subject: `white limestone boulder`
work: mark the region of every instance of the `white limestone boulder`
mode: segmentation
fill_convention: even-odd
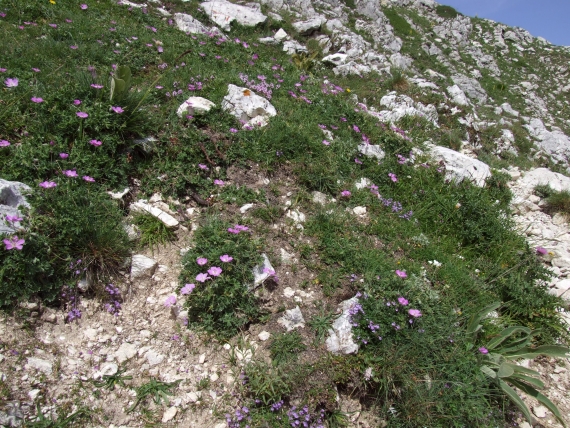
[[[267,122],[262,120],[276,115],[277,112],[275,108],[267,99],[256,94],[247,88],[229,84],[228,87],[228,94],[223,98],[222,105],[222,109],[226,110],[240,121],[246,123],[251,121],[258,126],[264,126]],[[260,119],[254,121],[251,119]]]
[[[358,350],[358,344],[353,340],[352,329],[353,328],[351,320],[350,309],[358,303],[358,299],[355,297],[342,302],[339,306],[342,311],[342,313],[334,322],[331,329],[329,329],[329,335],[326,341],[327,350],[335,354],[343,354],[356,353]]]
[[[216,27],[210,28],[206,27],[199,21],[188,14],[180,13],[176,13],[174,16],[174,21],[178,29],[186,33],[195,34],[203,34],[212,31],[219,31]]]
[[[149,278],[153,275],[155,271],[158,266],[158,262],[155,260],[150,258],[143,255],[137,254],[138,255],[133,255],[131,265],[131,279]]]
[[[182,117],[185,115],[200,115],[204,114],[208,112],[215,107],[214,103],[202,97],[190,97],[180,105],[177,111],[177,116]]]
[[[296,306],[294,309],[286,310],[284,315],[280,318],[276,321],[288,330],[286,331],[291,331],[297,328],[304,328],[305,324],[305,321],[299,306]]]
[[[146,203],[142,201],[137,201],[130,205],[131,212],[140,213],[147,213],[155,217],[162,222],[168,227],[173,229],[178,227],[179,223],[173,216],[158,208]]]
[[[229,31],[231,22],[236,21],[241,25],[251,27],[262,23],[266,21],[267,17],[258,10],[253,8],[232,3],[225,1],[216,0],[202,3],[201,6],[210,19],[225,31]]]
[[[22,217],[22,214],[18,208],[23,207],[29,208],[30,206],[24,195],[24,194],[32,189],[24,183],[0,179],[0,219],[4,219],[6,215]],[[4,221],[0,221],[0,236],[6,234],[13,234],[20,226],[20,222],[9,223]]]
[[[491,176],[491,171],[488,165],[476,159],[471,158],[454,150],[440,146],[430,145],[430,155],[437,161],[443,161],[446,169],[446,178],[452,180],[459,182],[466,180],[470,181],[475,185],[479,187],[483,187],[487,178]]]
[[[447,91],[451,98],[453,103],[460,106],[468,106],[469,102],[465,94],[458,85],[454,85],[446,88]]]
[[[326,22],[326,18],[320,15],[312,18],[308,20],[295,22],[292,25],[295,30],[301,35],[309,35],[316,31],[320,29],[322,25]]]

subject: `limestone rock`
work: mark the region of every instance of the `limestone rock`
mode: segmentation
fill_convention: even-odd
[[[166,410],[165,411],[162,418],[162,423],[166,423],[170,421],[176,416],[177,412],[177,407],[173,406],[171,407],[170,407]]]
[[[142,201],[137,201],[130,205],[131,212],[147,213],[155,217],[162,222],[169,228],[175,228],[179,226],[179,221],[166,212]]]
[[[222,104],[222,108],[244,123],[258,119],[265,119],[269,117],[275,116],[277,112],[274,106],[266,99],[256,94],[252,91],[246,88],[237,86],[229,83],[228,88],[228,94],[223,99]]]
[[[118,349],[114,354],[117,361],[121,364],[128,360],[136,355],[137,349],[135,345],[130,343],[124,342]]]
[[[194,34],[202,34],[213,31],[218,29],[211,29],[205,26],[199,21],[188,14],[180,13],[176,13],[174,16],[174,21],[176,24],[178,29],[184,32]]]
[[[158,262],[150,258],[143,255],[138,254],[132,256],[131,271],[131,279],[138,279],[147,277],[147,278],[151,277],[154,273],[158,265]]]
[[[339,306],[343,313],[333,322],[332,329],[329,329],[329,335],[326,341],[327,350],[333,353],[337,354],[341,353],[346,354],[358,352],[358,344],[353,340],[352,333],[352,325],[350,311],[351,308],[358,303],[358,299],[355,297],[342,302]]]
[[[24,183],[0,179],[0,218],[4,219],[6,215],[17,216],[21,217],[21,213],[18,209],[20,206],[29,208],[30,206],[24,195],[24,194],[32,189]],[[0,221],[0,235],[8,234],[9,235],[15,232],[20,227],[20,223],[18,222],[7,224],[3,221]]]
[[[379,145],[374,145],[365,143],[358,145],[358,149],[360,153],[368,157],[375,158],[379,161],[380,161],[384,158],[386,154],[385,153]]]
[[[461,106],[468,106],[469,102],[465,94],[458,85],[454,85],[446,88],[447,91],[451,97],[453,102],[458,105]]]
[[[221,0],[214,1],[208,1],[200,4],[210,19],[225,31],[229,31],[231,22],[236,21],[241,25],[246,26],[255,26],[266,21],[267,17],[257,10],[250,7],[240,5]]]
[[[35,369],[42,372],[43,373],[47,374],[51,374],[52,372],[53,366],[52,362],[42,359],[34,357],[28,357],[27,360],[27,365],[25,365],[29,368]]]
[[[378,118],[380,121],[394,123],[406,116],[416,116],[423,117],[437,126],[438,116],[437,110],[433,104],[425,105],[420,102],[416,102],[411,98],[405,95],[399,95],[394,92],[392,92],[387,95],[383,96],[380,101],[380,105],[388,109],[377,112],[370,110],[372,109],[367,110],[367,113]]]
[[[278,319],[278,323],[285,327],[287,331],[291,331],[297,328],[303,328],[305,325],[305,321],[298,305],[294,309],[286,310],[284,315]]]
[[[253,287],[255,288],[261,284],[267,279],[275,272],[266,254],[262,254],[263,260],[262,264],[258,266],[254,267],[253,271],[254,279],[254,283]]]
[[[468,77],[463,75],[458,74],[452,76],[453,82],[470,98],[477,101],[481,104],[485,103],[488,97],[485,91],[481,86],[477,80]]]
[[[491,171],[488,165],[476,159],[471,158],[458,152],[444,147],[431,145],[430,151],[433,158],[437,161],[444,161],[446,169],[446,178],[458,181],[469,180],[476,186],[483,187],[487,178],[491,176]]]
[[[202,97],[190,97],[180,105],[177,111],[178,117],[182,117],[185,115],[201,115],[206,113],[210,111],[215,105],[214,103]]]
[[[295,30],[301,35],[310,35],[315,31],[320,29],[321,25],[326,22],[326,18],[322,16],[317,16],[308,20],[295,22],[292,25]]]

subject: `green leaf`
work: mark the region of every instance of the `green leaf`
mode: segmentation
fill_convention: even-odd
[[[129,67],[127,66],[119,66],[116,72],[116,74],[117,78],[124,81],[125,83],[125,90],[129,88],[131,83],[131,71]]]
[[[497,372],[497,377],[502,378],[508,377],[514,374],[514,370],[509,364],[504,362],[500,366]]]
[[[115,78],[116,77],[111,77],[111,83],[110,100],[112,101],[116,96],[120,96],[125,90],[126,86],[126,84],[124,80]]]
[[[553,403],[544,395],[531,386],[526,384],[523,382],[514,379],[509,381],[516,387],[520,389],[527,394],[531,396],[541,403],[545,405],[555,416],[562,425],[566,427],[565,423],[560,412],[554,403]]]
[[[516,373],[522,373],[527,374],[531,376],[537,376],[541,375],[536,371],[513,363],[507,363],[512,365],[515,372]]]
[[[502,380],[498,378],[498,383],[500,387],[503,391],[509,398],[522,412],[526,418],[529,423],[532,423],[532,417],[530,411],[526,405],[518,395],[515,390]]]
[[[530,384],[535,387],[541,389],[545,388],[544,387],[544,383],[539,379],[524,375],[516,373],[515,373],[509,377],[511,378],[505,380],[510,382],[513,378],[517,380],[520,380]]]
[[[488,342],[486,346],[488,350],[494,349],[503,342],[507,339],[514,334],[523,332],[522,333],[526,334],[525,340],[530,335],[531,331],[529,328],[520,326],[515,326],[504,329],[497,337]]]
[[[569,358],[570,349],[566,347],[562,346],[552,345],[544,345],[536,348],[524,347],[517,351],[506,353],[504,355],[505,358],[514,359],[519,358],[523,358],[532,359],[541,355],[544,355],[552,357],[565,358]]]
[[[485,307],[480,311],[472,316],[469,321],[467,327],[467,335],[473,335],[481,328],[479,324],[482,319],[491,312],[495,310],[501,306],[501,302],[497,301]]]
[[[496,379],[497,375],[496,372],[489,367],[485,365],[484,365],[480,367],[480,370],[487,376],[493,379]]]

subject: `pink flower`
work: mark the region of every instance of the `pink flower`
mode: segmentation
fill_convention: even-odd
[[[330,142],[326,140],[323,140],[322,143],[323,144],[327,146],[331,145],[330,144]]]
[[[69,156],[69,154],[65,153],[60,153],[59,156],[61,159],[67,159]]]
[[[222,270],[220,267],[214,266],[207,271],[210,275],[211,275],[215,277],[219,276],[222,272]]]
[[[360,129],[357,127],[359,126],[353,125],[353,130],[358,133],[360,133]]]
[[[23,239],[19,239],[18,236],[14,235],[9,239],[4,239],[3,242],[5,245],[5,249],[8,250],[16,249],[17,250],[22,250],[25,240]]]
[[[536,248],[536,253],[540,255],[544,255],[548,254],[548,251],[544,248],[539,246],[537,247]]]
[[[209,279],[212,279],[205,273],[201,273],[196,276],[196,280],[203,283],[204,282]]]
[[[407,278],[407,275],[405,271],[396,270],[395,272],[397,276],[399,276],[401,278]]]
[[[57,28],[57,24],[48,24],[49,26],[53,28]]]
[[[166,307],[170,307],[176,305],[177,300],[175,295],[170,295],[165,299],[164,304]]]
[[[125,111],[119,106],[115,106],[111,107],[111,110],[116,113],[119,114],[123,113]]]
[[[10,142],[6,140],[0,140],[0,147],[5,147],[10,146]]]
[[[414,317],[415,318],[421,317],[422,315],[421,311],[417,309],[410,309],[408,312],[410,316]]]
[[[220,260],[225,263],[231,262],[233,259],[234,258],[226,254],[225,254],[221,256],[220,255]]]
[[[103,143],[99,140],[98,140],[93,139],[89,141],[89,145],[90,144],[94,146],[101,146],[102,144]]]
[[[8,222],[12,223],[19,222],[23,220],[23,218],[21,218],[16,215],[17,216],[6,215],[5,220]]]
[[[356,158],[354,160],[356,164],[362,164],[362,161],[360,159]]]
[[[208,260],[205,258],[198,258],[196,261],[198,265],[202,266],[206,264],[207,264]]]
[[[224,181],[217,179],[215,179],[214,182],[214,184],[219,186],[223,186],[225,185]]]
[[[339,119],[343,122],[347,122],[347,119],[343,117],[342,117]]]
[[[32,102],[37,103],[42,103],[44,100],[42,98],[38,97],[32,97],[31,100]]]
[[[31,69],[35,72],[40,72],[41,70],[37,68],[33,68]]]
[[[39,186],[43,188],[52,188],[57,186],[57,183],[50,181],[46,181],[39,183]]]
[[[76,115],[81,118],[87,118],[89,115],[87,113],[83,112],[77,112]]]
[[[478,348],[478,349],[481,354],[488,354],[488,352],[489,352],[487,348],[483,347],[482,347]]]
[[[180,292],[182,295],[186,295],[191,293],[195,287],[195,284],[191,283],[192,284],[185,284],[180,291]]]
[[[351,192],[347,190],[344,190],[341,192],[341,196],[344,197],[349,197],[351,196]]]
[[[199,168],[203,170],[209,170],[208,166],[204,164],[198,164]]]
[[[90,85],[92,88],[99,89],[103,88],[103,85],[99,84],[92,84]]]
[[[74,45],[72,45],[71,44],[70,49],[74,50],[78,49],[78,46]]]
[[[78,106],[79,105],[83,102],[82,101],[78,99],[76,99],[73,101],[74,105]]]
[[[65,176],[75,178],[73,177],[78,177],[76,170],[65,170],[61,172],[65,175]]]
[[[394,182],[397,182],[398,180],[397,176],[393,173],[389,173],[388,175],[390,179]]]
[[[89,176],[84,176],[82,177],[83,179],[84,180],[88,182],[95,182],[95,179]]]
[[[84,10],[88,9],[88,5],[86,4],[81,4],[80,7],[83,11]]]
[[[17,87],[19,82],[18,78],[7,78],[4,82],[7,88]]]
[[[399,297],[398,300],[399,303],[403,306],[405,306],[409,304],[408,300],[403,297]]]

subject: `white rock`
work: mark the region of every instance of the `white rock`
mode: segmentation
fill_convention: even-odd
[[[283,44],[283,51],[290,55],[292,55],[296,53],[308,53],[308,49],[303,45],[298,42],[293,40],[288,40],[290,41],[285,41]]]
[[[517,117],[519,116],[519,112],[513,109],[509,103],[505,103],[500,106],[502,110],[511,115]]]
[[[453,102],[458,105],[463,106],[468,106],[469,102],[465,94],[461,89],[459,86],[455,85],[445,88],[451,97]]]
[[[217,381],[219,379],[219,375],[216,373],[212,373],[209,377],[210,381],[213,382]]]
[[[146,277],[151,277],[158,266],[158,262],[150,258],[143,255],[138,254],[132,256],[131,271],[131,279],[136,279]]]
[[[229,31],[231,22],[236,21],[241,25],[246,26],[254,26],[266,21],[267,17],[257,10],[246,6],[243,6],[221,0],[202,2],[201,6],[210,19],[218,25],[225,31]]]
[[[322,24],[326,23],[326,18],[319,15],[308,20],[295,22],[292,25],[295,30],[301,35],[309,35],[320,28]]]
[[[205,26],[199,21],[190,15],[182,13],[175,13],[174,20],[178,29],[182,31],[187,33],[198,34],[203,34],[208,32],[217,30],[215,27],[211,29]]]
[[[29,397],[31,401],[35,401],[35,400],[38,396],[40,394],[41,390],[37,389],[33,389],[28,392],[28,397]]]
[[[488,165],[476,159],[471,158],[458,152],[444,147],[431,145],[430,152],[433,158],[437,161],[444,161],[446,168],[446,178],[458,181],[469,180],[476,186],[483,187],[487,178],[491,176],[491,171]]]
[[[551,286],[549,290],[550,293],[562,298],[566,300],[570,300],[570,279],[562,279]]]
[[[524,187],[528,189],[532,189],[539,185],[547,185],[557,192],[566,191],[570,191],[570,178],[559,173],[553,172],[546,168],[536,168],[525,173],[522,179],[518,181],[520,187]]]
[[[208,112],[215,107],[214,103],[202,97],[190,97],[185,101],[181,104],[177,110],[178,117],[182,117],[186,115],[202,115]]]
[[[240,208],[240,212],[243,214],[255,206],[254,205],[253,203],[249,203],[247,204],[246,204],[241,207]]]
[[[262,331],[262,332],[258,334],[258,336],[259,340],[263,341],[267,341],[270,337],[271,335],[270,333],[266,331]]]
[[[288,210],[286,214],[286,217],[290,218],[296,223],[301,223],[305,222],[306,218],[305,214],[301,212],[298,210]]]
[[[323,193],[317,191],[313,191],[312,194],[313,198],[312,199],[314,203],[322,205],[326,205],[328,201],[327,200],[327,196]]]
[[[358,299],[355,297],[342,302],[339,306],[343,313],[333,322],[332,329],[329,329],[329,335],[326,341],[327,350],[336,354],[341,353],[346,354],[358,352],[358,344],[355,343],[352,336],[352,329],[351,316],[349,312],[352,307],[358,303]]]
[[[370,109],[366,110],[367,113],[375,117],[381,121],[393,123],[398,121],[406,116],[417,116],[422,117],[431,122],[438,128],[438,115],[436,107],[430,104],[426,106],[420,102],[416,102],[411,98],[405,95],[399,95],[394,92],[392,92],[387,95],[383,96],[380,101],[380,105],[388,109],[377,112],[373,111]]]
[[[252,91],[246,88],[237,86],[229,83],[228,88],[228,94],[223,99],[222,104],[222,108],[227,111],[239,120],[247,123],[253,119],[262,120],[277,114],[275,107],[266,99],[256,94]]]
[[[169,407],[164,413],[162,419],[162,423],[166,423],[170,421],[176,416],[178,408],[173,406],[171,407]]]
[[[334,64],[335,66],[339,66],[344,65],[347,61],[348,55],[341,53],[338,53],[326,56],[322,59],[322,62],[326,62]]]
[[[280,247],[280,251],[281,261],[283,265],[290,265],[294,263],[295,261],[294,254],[288,253],[285,249],[281,248]]]
[[[160,364],[164,360],[165,356],[151,349],[146,353],[146,355],[145,356],[150,366],[151,365],[152,366]]]
[[[278,319],[278,323],[287,329],[287,331],[291,331],[297,328],[303,328],[305,325],[305,321],[298,305],[294,309],[286,310],[284,315]]]
[[[20,206],[29,208],[30,206],[24,195],[32,190],[31,188],[24,183],[12,181],[8,181],[0,178],[0,218],[3,218],[7,215],[17,216],[22,217],[22,213],[18,209]],[[12,224],[4,221],[0,221],[0,235],[10,235],[17,231],[20,227],[20,222],[16,222]]]
[[[135,345],[130,343],[124,342],[118,349],[114,354],[117,361],[121,364],[128,360],[132,358],[136,355],[137,349]]]
[[[288,298],[290,298],[294,296],[295,292],[291,287],[286,287],[283,291],[283,295]]]
[[[38,358],[34,357],[28,357],[27,359],[27,363],[26,367],[29,368],[35,369],[42,372],[46,374],[51,374],[52,372],[53,366],[52,362]]]
[[[197,392],[189,392],[187,395],[188,401],[194,403],[198,401],[200,397],[201,393],[199,391]]]
[[[485,91],[476,79],[473,79],[463,75],[458,74],[451,77],[453,81],[468,97],[473,99],[483,104],[487,99],[487,95]]]
[[[355,183],[355,187],[359,190],[370,187],[373,184],[368,178],[362,177],[360,180]]]
[[[268,278],[272,275],[271,272],[275,272],[266,254],[262,254],[263,260],[262,264],[257,266],[253,269],[254,280],[254,284],[253,289],[261,284]]]
[[[280,42],[288,38],[288,36],[286,32],[281,28],[275,33],[276,34],[272,37],[276,40]]]
[[[543,406],[533,406],[532,409],[534,414],[539,418],[545,418],[547,415],[547,408]]]
[[[140,213],[147,213],[155,217],[162,222],[169,228],[174,228],[178,227],[179,223],[176,219],[169,214],[160,209],[141,201],[137,201],[130,205],[131,212]]]
[[[110,362],[106,362],[101,365],[101,367],[99,371],[101,374],[101,376],[111,376],[117,373],[118,371],[118,365],[114,363]]]
[[[385,158],[385,153],[379,145],[374,145],[365,143],[358,145],[358,149],[360,153],[368,157],[375,158],[379,161]]]
[[[358,207],[354,207],[352,211],[356,215],[362,216],[366,214],[367,210],[366,207],[362,206],[356,206]]]
[[[128,194],[130,192],[130,188],[126,187],[128,188],[123,189],[123,191],[114,192],[110,191],[106,192],[111,196],[112,199],[118,200],[122,200],[124,196]]]

